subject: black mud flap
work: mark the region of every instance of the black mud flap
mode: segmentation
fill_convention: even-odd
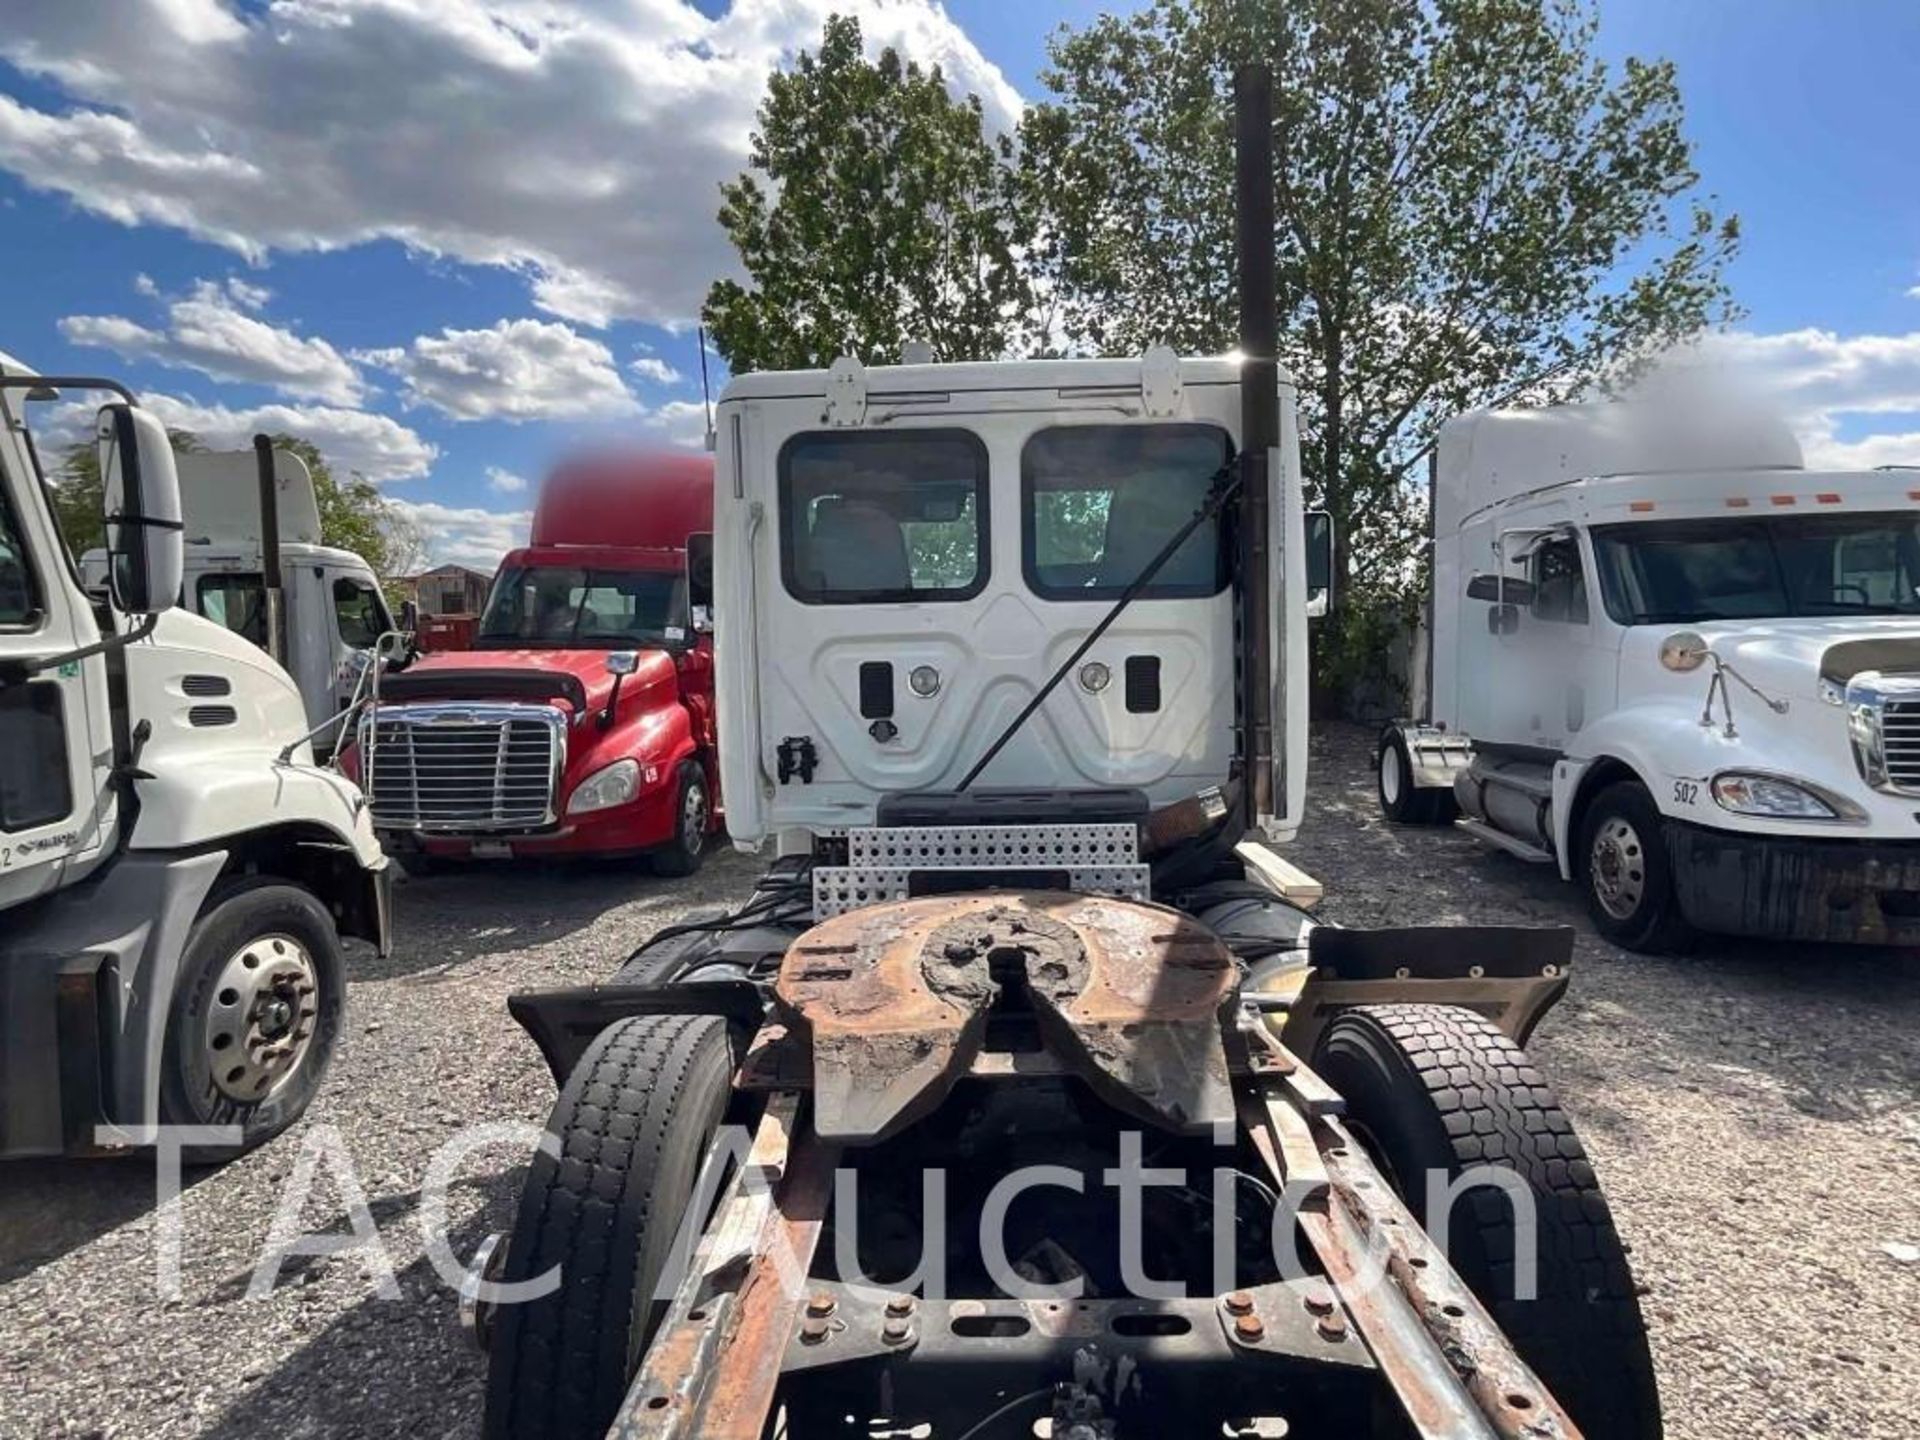
[[[561,1086],[595,1037],[611,1023],[635,1015],[660,1014],[716,1015],[726,1020],[734,1037],[737,1060],[765,1015],[765,1000],[759,988],[749,981],[731,980],[650,986],[602,985],[517,993],[508,997],[508,1011],[535,1041],[557,1084]]]
[[[1358,929],[1317,926],[1308,936],[1308,959],[1313,971],[1291,1008],[1283,1038],[1298,1053],[1310,1056],[1325,1026],[1342,1010],[1364,1005],[1405,1003],[1457,1005],[1485,1016],[1523,1047],[1542,1016],[1566,992],[1576,931],[1571,927],[1435,926]]]

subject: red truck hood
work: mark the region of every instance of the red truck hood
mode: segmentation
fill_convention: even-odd
[[[410,702],[443,698],[474,701],[535,699],[532,688],[545,679],[552,695],[573,701],[581,697],[589,710],[604,704],[613,684],[605,665],[609,652],[604,650],[492,649],[441,653],[423,657],[401,672],[382,681],[382,699]],[[640,650],[638,670],[623,682],[623,690],[636,692],[675,673],[672,657],[661,649]]]

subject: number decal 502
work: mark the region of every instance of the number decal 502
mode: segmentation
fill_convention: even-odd
[[[1696,781],[1678,780],[1674,782],[1673,799],[1675,803],[1691,805],[1697,801],[1699,787]]]

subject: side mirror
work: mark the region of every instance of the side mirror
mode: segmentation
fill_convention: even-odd
[[[1514,577],[1502,577],[1486,573],[1476,573],[1470,577],[1467,588],[1468,599],[1498,602],[1509,607],[1516,605],[1531,606],[1534,602],[1534,587],[1530,581]]]
[[[402,601],[399,628],[410,633],[419,630],[419,605],[415,599],[407,599]]]
[[[635,673],[639,663],[638,653],[634,651],[617,651],[607,654],[605,665],[608,674],[617,677],[623,677]]]
[[[1488,613],[1488,632],[1496,637],[1514,634],[1518,630],[1519,620],[1519,607],[1511,603],[1499,603],[1492,606]]]
[[[113,403],[99,410],[95,430],[102,479],[109,589],[114,604],[125,613],[142,616],[158,614],[178,604],[184,572],[184,541],[180,492],[171,444],[164,425],[152,414],[125,403]]]
[[[714,543],[712,534],[695,534],[688,537],[687,546],[687,565],[688,597],[691,627],[696,634],[708,634],[713,632],[713,557]]]
[[[1319,510],[1306,512],[1306,576],[1307,598],[1306,613],[1309,618],[1320,618],[1331,612],[1333,597],[1333,522],[1329,512]]]

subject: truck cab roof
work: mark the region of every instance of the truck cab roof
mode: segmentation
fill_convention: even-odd
[[[954,393],[1047,390],[1080,394],[1097,389],[1139,389],[1144,370],[1156,364],[1171,364],[1180,384],[1238,385],[1241,361],[1235,356],[1176,358],[1169,352],[1149,352],[1148,357],[969,362],[865,366],[844,359],[830,369],[752,373],[735,377],[724,390],[721,400],[760,400],[822,396],[850,383],[845,377],[856,377],[869,401],[936,401]],[[1279,376],[1283,385],[1294,384],[1284,369]]]

